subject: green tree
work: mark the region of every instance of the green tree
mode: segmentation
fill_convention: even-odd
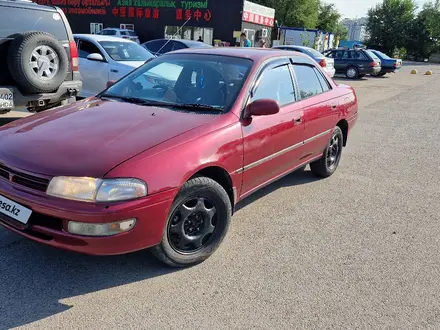
[[[320,1],[318,0],[254,0],[254,2],[275,9],[275,17],[280,25],[292,27],[315,28],[318,22],[319,7]]]
[[[341,15],[336,8],[334,4],[329,4],[321,2],[319,5],[318,18],[316,28],[323,31],[328,32],[334,32],[339,28],[340,18],[341,20]]]
[[[367,30],[370,36],[368,41],[368,45],[379,48],[385,52],[391,54],[397,49],[404,47],[408,44],[408,40],[412,32],[411,30],[414,26],[416,6],[414,0],[385,0],[368,11],[368,17]]]

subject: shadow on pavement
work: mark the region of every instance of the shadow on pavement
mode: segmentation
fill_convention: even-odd
[[[0,244],[0,329],[8,329],[28,324],[63,312],[73,307],[62,303],[60,300],[132,283],[167,274],[176,270],[161,265],[147,251],[143,251],[121,256],[103,257],[94,257],[75,254],[44,246],[16,236],[18,237],[5,245]]]
[[[73,307],[62,302],[63,299],[91,293],[106,289],[141,281],[168,274],[177,270],[163,266],[147,251],[142,251],[122,256],[100,257],[87,256],[56,249],[36,243],[9,232],[0,226],[0,329],[7,329],[25,325],[57,314],[68,310]],[[258,191],[241,202],[236,206],[239,210],[282,187],[305,184],[318,180],[312,173],[303,167],[272,184]]]
[[[306,170],[307,166],[304,166],[296,171],[273,183],[259,190],[253,194],[241,201],[236,205],[235,211],[237,212],[242,209],[251,204],[271,193],[281,188],[285,187],[296,186],[310,183],[321,180],[317,177],[309,170]]]

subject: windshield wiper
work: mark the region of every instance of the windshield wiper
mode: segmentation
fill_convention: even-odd
[[[208,110],[212,111],[213,110],[219,112],[223,112],[223,108],[204,104],[187,104],[171,103],[152,100],[147,100],[139,98],[126,96],[121,96],[110,94],[102,94],[100,97],[119,100],[136,104],[153,106],[164,107],[170,107],[182,109],[201,110]]]
[[[223,108],[218,106],[214,106],[205,104],[199,104],[193,103],[195,104],[180,104],[177,106],[184,108],[191,109],[208,110],[212,110],[220,112],[223,112]]]

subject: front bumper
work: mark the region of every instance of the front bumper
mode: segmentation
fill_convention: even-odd
[[[0,213],[0,225],[12,231],[35,241],[58,248],[91,255],[112,255],[123,254],[151,247],[160,243],[168,213],[177,191],[176,189],[168,190],[139,200],[119,203],[98,204],[72,201],[49,197],[45,194],[17,187],[5,180],[0,180],[0,194],[26,207],[30,208],[33,212],[26,226]],[[104,223],[124,220],[136,217],[137,223],[130,231],[107,237],[94,237],[74,235],[67,232],[68,220],[90,223]]]

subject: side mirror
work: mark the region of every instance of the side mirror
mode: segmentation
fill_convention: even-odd
[[[105,61],[102,55],[97,53],[92,53],[87,56],[87,60],[94,61],[99,61],[103,62]]]
[[[112,80],[111,80],[107,82],[106,87],[109,88],[113,85],[114,85],[116,81]]]
[[[249,118],[253,116],[263,116],[277,114],[280,110],[279,104],[275,100],[269,99],[259,99],[247,105],[244,115],[245,118]]]

